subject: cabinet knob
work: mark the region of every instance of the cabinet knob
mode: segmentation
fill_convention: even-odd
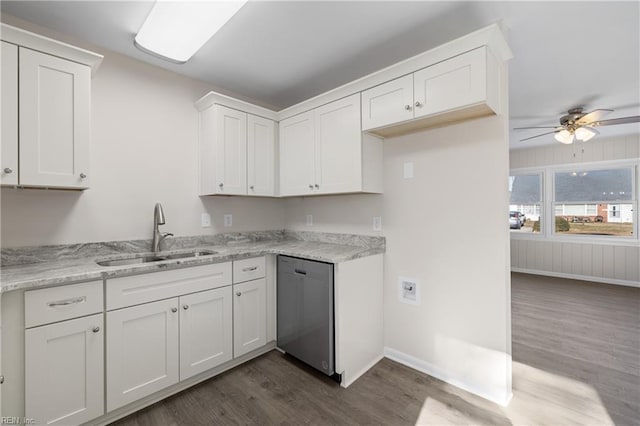
[[[319,184],[315,184],[314,187],[317,189],[319,189]]]
[[[84,173],[80,173],[80,178],[83,179],[87,178],[87,175]]]
[[[218,187],[219,186],[221,188],[223,188],[224,184],[223,183],[219,183]]]
[[[252,184],[249,188],[252,190],[254,190],[254,186]]]
[[[407,111],[411,110],[411,105],[407,105],[409,104],[405,105],[404,109],[405,107],[405,111],[406,109]]]
[[[96,327],[93,327],[92,331],[95,333],[99,332],[100,331],[100,327],[98,326],[94,326]]]
[[[7,167],[3,169],[4,173],[9,174],[13,172],[13,170],[11,168]]]
[[[423,105],[421,102],[417,101],[415,103],[415,107],[422,107]]]
[[[189,308],[189,305],[185,305],[187,304],[183,305],[183,309],[186,310],[190,309]]]
[[[5,380],[5,378],[2,374],[0,377],[0,384],[3,384]]]
[[[236,292],[236,296],[240,296],[243,294],[240,292]]]
[[[313,185],[311,184],[309,184],[309,188],[312,189],[313,189]]]
[[[174,313],[176,313],[178,309],[174,307],[175,308],[171,308],[171,312]]]

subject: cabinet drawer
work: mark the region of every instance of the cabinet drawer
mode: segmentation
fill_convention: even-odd
[[[111,310],[153,301],[174,297],[186,294],[220,287],[232,284],[232,269],[231,262],[220,263],[181,269],[170,270],[139,275],[122,277],[106,280],[106,302],[107,310]]]
[[[238,283],[252,280],[265,277],[266,262],[264,256],[254,258],[239,260],[233,262],[233,282]]]
[[[103,311],[103,281],[98,281],[82,283],[29,291],[25,291],[25,327],[27,328],[98,313]]]

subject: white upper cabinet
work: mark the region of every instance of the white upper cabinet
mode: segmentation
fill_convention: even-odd
[[[363,135],[360,129],[360,93],[330,103],[280,122],[280,195],[284,196],[329,194],[359,192],[382,192],[381,178],[382,166],[382,148],[381,141],[368,135]]]
[[[314,111],[315,117],[315,173],[314,190],[323,194],[351,192],[356,192],[362,190],[362,136],[360,126],[360,95],[356,94],[318,108]]]
[[[247,121],[247,191],[248,195],[264,196],[275,196],[275,191],[275,121],[248,114]]]
[[[493,114],[498,111],[499,79],[499,72],[497,60],[486,47],[480,47],[427,67],[408,75],[362,92],[363,105],[362,109],[363,113],[362,129],[381,136],[393,136],[430,127]]]
[[[471,106],[487,100],[486,69],[486,49],[477,49],[465,54],[457,56],[414,73],[414,85],[415,117],[422,117],[467,106]]]
[[[88,188],[90,175],[90,144],[91,72],[89,67],[28,49],[19,48],[19,115],[20,119],[19,132],[20,184],[25,186],[48,187]]]
[[[224,98],[228,103],[233,104],[234,108],[216,103],[211,98],[216,96],[213,92],[200,99],[196,104],[200,112],[200,145],[199,152],[200,174],[200,195],[238,195],[275,196],[275,121],[235,108],[247,106],[249,110],[257,109],[243,103]]]
[[[365,130],[376,128],[403,121],[408,120],[413,118],[413,75],[410,74],[385,83],[362,92],[362,129]]]
[[[236,110],[219,105],[214,105],[216,123],[214,140],[215,174],[215,181],[216,193],[232,195],[247,195],[247,114]]]
[[[18,185],[18,106],[18,48],[14,45],[2,41],[1,46],[1,111],[2,115],[1,120],[1,146],[0,183],[3,185]]]
[[[303,195],[313,192],[315,180],[315,154],[314,111],[309,111],[280,122],[279,142],[280,152],[280,195],[286,196],[293,195]]]
[[[91,75],[97,68],[103,56],[84,50],[7,25],[2,24],[2,165],[1,184],[49,188],[88,189],[91,176],[90,170],[91,108]]]

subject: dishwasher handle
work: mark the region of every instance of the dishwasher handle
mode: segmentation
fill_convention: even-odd
[[[300,275],[307,275],[307,272],[303,270],[298,269],[294,269],[294,273]]]

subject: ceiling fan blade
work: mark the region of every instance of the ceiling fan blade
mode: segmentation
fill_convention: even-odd
[[[640,116],[629,116],[631,117],[626,117],[606,120],[598,121],[592,123],[591,125],[595,127],[613,125],[633,123],[640,122]]]
[[[599,109],[588,113],[583,116],[576,121],[576,125],[586,125],[590,123],[596,122],[613,111],[614,110],[608,109]]]
[[[529,137],[524,139],[521,139],[520,142],[526,141],[532,139],[547,135],[555,133],[559,132],[557,131],[559,130],[555,130],[553,131],[544,133],[536,135],[536,136]]]
[[[556,129],[559,127],[555,126],[545,126],[543,127],[523,127],[513,128],[513,130],[518,130],[535,129]]]

